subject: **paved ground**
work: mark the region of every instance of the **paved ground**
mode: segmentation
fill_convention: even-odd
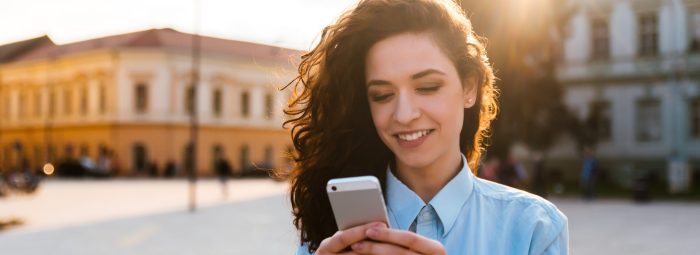
[[[40,192],[30,197],[0,198],[0,218],[22,217],[26,222],[23,226],[0,232],[0,254],[291,254],[295,250],[297,237],[291,224],[289,203],[284,195],[287,185],[267,180],[237,180],[228,184],[230,198],[223,200],[218,182],[212,180],[198,181],[198,200],[202,206],[194,214],[186,210],[187,194],[187,181],[154,181],[118,180],[114,181],[52,181],[43,183]],[[658,202],[642,205],[620,200],[595,201],[587,204],[570,198],[553,200],[570,219],[571,254],[696,254],[700,246],[700,204]]]

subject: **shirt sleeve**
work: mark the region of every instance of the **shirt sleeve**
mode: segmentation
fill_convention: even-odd
[[[547,202],[540,203],[536,203],[526,209],[528,216],[525,217],[531,220],[526,231],[530,232],[530,245],[528,254],[533,255],[539,255],[544,254],[551,255],[568,254],[568,218],[552,204]]]
[[[559,235],[557,237],[545,250],[543,253],[545,255],[550,255],[569,254],[568,249],[568,224],[565,224]]]

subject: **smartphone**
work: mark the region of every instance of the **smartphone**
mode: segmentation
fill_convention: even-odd
[[[327,184],[327,191],[338,229],[343,230],[368,223],[373,222],[384,222],[389,226],[388,216],[380,184],[377,178],[373,176],[360,176],[358,177],[338,178],[329,180]]]

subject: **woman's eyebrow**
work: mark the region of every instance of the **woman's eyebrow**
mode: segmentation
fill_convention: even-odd
[[[413,80],[418,79],[425,76],[435,73],[443,75],[445,75],[445,73],[435,69],[429,69],[422,71],[412,75],[411,77]]]
[[[371,80],[365,85],[368,87],[372,86],[387,85],[391,85],[391,82],[383,80]]]
[[[423,71],[422,71],[415,74],[411,75],[411,79],[415,80],[431,74],[438,74],[445,75],[445,73],[435,69],[428,69]],[[368,87],[372,86],[387,85],[391,85],[392,83],[388,81],[384,80],[371,80],[365,85]]]

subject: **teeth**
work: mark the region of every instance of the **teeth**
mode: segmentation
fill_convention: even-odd
[[[407,134],[399,134],[398,137],[402,140],[408,141],[412,141],[422,137],[426,135],[429,131],[428,130],[424,130],[422,131],[418,131],[413,133]]]

